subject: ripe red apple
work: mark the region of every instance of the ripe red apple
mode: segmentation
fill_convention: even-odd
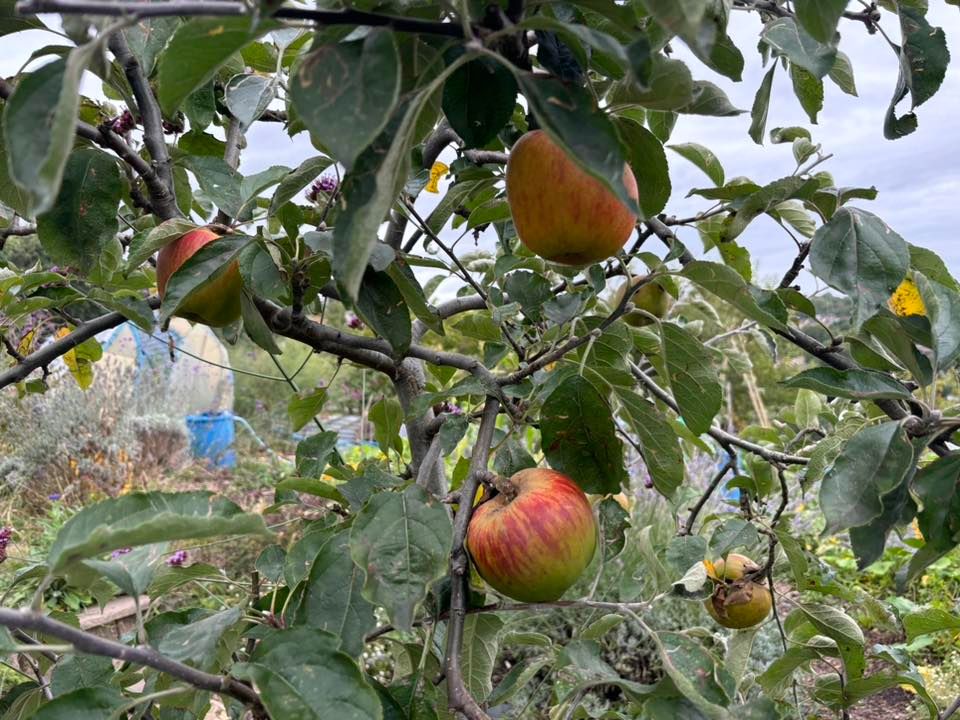
[[[573,584],[592,560],[597,542],[597,526],[592,508],[585,494],[569,477],[550,469],[532,468],[520,471],[507,480],[506,490],[475,509],[467,533],[466,546],[481,577],[499,592],[522,602],[543,602],[556,600]]]
[[[211,282],[197,291],[176,310],[177,316],[213,327],[223,327],[237,320],[241,313],[240,296],[242,283],[238,262],[234,261]],[[198,228],[183,235],[160,250],[157,260],[157,282],[159,294],[163,300],[168,280],[187,260],[203,247],[221,237],[207,228]]]
[[[638,219],[606,186],[578,166],[571,157],[542,130],[534,130],[523,135],[512,148],[507,165],[506,184],[508,201],[519,238],[532,252],[552,262],[577,266],[590,264],[611,257],[624,246]],[[638,201],[638,186],[630,167],[624,164],[623,183],[629,196]]]

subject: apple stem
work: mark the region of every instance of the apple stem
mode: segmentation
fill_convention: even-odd
[[[508,502],[514,501],[518,494],[518,490],[515,484],[508,478],[492,472],[486,472],[480,478],[483,483],[492,489],[505,496]]]

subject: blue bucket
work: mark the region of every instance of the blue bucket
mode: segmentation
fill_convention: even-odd
[[[228,412],[206,413],[187,416],[186,421],[191,437],[191,450],[194,457],[205,459],[210,466],[218,468],[233,468],[236,464],[236,454],[232,447],[235,437],[234,416]]]

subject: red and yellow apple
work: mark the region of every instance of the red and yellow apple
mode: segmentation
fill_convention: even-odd
[[[518,472],[504,482],[509,484],[506,490],[476,508],[468,528],[466,547],[480,576],[494,589],[516,600],[526,602],[544,602],[556,600],[575,582],[592,560],[597,545],[597,523],[587,495],[569,477],[550,469],[530,468]]]
[[[664,318],[673,303],[673,298],[657,280],[650,280],[642,284],[633,295],[630,301],[637,308],[658,318]],[[632,311],[624,315],[625,321],[633,327],[643,327],[654,322],[652,318],[641,312]],[[628,285],[624,282],[615,296],[614,307],[618,306],[622,301]],[[644,279],[638,276],[629,283],[634,287]]]
[[[543,131],[535,130],[523,135],[512,148],[507,166],[506,183],[508,201],[517,233],[522,243],[535,254],[549,261],[574,266],[587,265],[613,256],[624,246],[638,219],[605,185],[582,169],[572,158]],[[628,195],[635,200],[639,198],[636,180],[629,166],[625,163],[622,181]]]
[[[721,558],[714,563],[707,564],[708,574],[715,583],[715,588],[711,597],[705,601],[705,607],[714,620],[724,627],[735,629],[745,629],[761,623],[769,614],[772,608],[772,596],[767,586],[756,581],[744,579],[746,574],[760,570],[760,566],[746,556],[730,553],[725,560]]]
[[[175,315],[213,327],[223,327],[237,320],[241,313],[240,296],[242,284],[238,262],[234,261],[210,282],[196,291],[176,310]],[[170,277],[191,257],[203,247],[217,240],[221,237],[207,228],[198,228],[187,233],[162,248],[158,254],[156,271],[159,295],[162,301]]]

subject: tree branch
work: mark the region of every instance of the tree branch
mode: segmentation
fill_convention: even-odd
[[[81,324],[66,336],[49,344],[25,357],[20,363],[0,374],[0,388],[23,380],[38,368],[44,368],[56,359],[103,331],[118,326],[128,319],[119,312],[112,312]],[[159,297],[151,297],[147,301],[152,309],[157,309],[160,305]]]
[[[158,197],[151,191],[154,209],[161,221],[182,215],[176,203],[172,170],[172,163],[163,133],[163,120],[158,102],[136,57],[131,51],[122,32],[118,31],[111,36],[108,42],[109,49],[115,56],[123,69],[135,97],[143,129],[144,143],[153,161],[153,167],[166,191],[162,197]]]
[[[473,500],[482,475],[486,471],[500,404],[496,398],[488,398],[485,404],[476,442],[474,446],[468,474],[461,489],[461,497],[467,500],[460,503],[454,522],[453,543],[450,561],[451,596],[444,667],[448,689],[448,703],[451,709],[462,712],[469,720],[490,720],[466,687],[462,673],[460,658],[468,597],[469,559],[464,545],[469,524],[473,511]]]
[[[706,503],[716,490],[722,480],[731,469],[735,466],[736,458],[734,454],[730,453],[729,459],[723,466],[714,476],[706,489],[692,509],[682,531],[677,534],[684,535],[690,535],[698,515]]]
[[[30,630],[61,639],[73,645],[76,650],[89,654],[108,657],[149,667],[184,681],[197,688],[211,692],[231,696],[266,716],[266,712],[257,693],[250,687],[229,676],[219,676],[200,671],[163,655],[150,646],[133,647],[99,637],[36,612],[0,608],[0,624],[14,630]]]
[[[118,0],[114,2],[102,2],[95,0],[27,0],[18,3],[16,9],[21,14],[58,13],[62,15],[80,14],[99,16],[130,16],[136,18],[172,16],[243,16],[248,14],[248,7],[245,3],[226,0],[162,0],[157,2],[145,3],[138,0]],[[460,23],[422,20],[415,18],[380,14],[357,10],[327,11],[298,7],[281,7],[272,13],[273,18],[310,21],[322,25],[336,25],[387,26],[398,32],[421,33],[457,38],[465,37]]]
[[[79,120],[76,125],[77,135],[115,153],[131,167],[144,181],[161,221],[179,215],[174,198],[152,166],[146,161],[121,138],[106,126],[98,128]],[[16,88],[11,84],[0,77],[0,98],[8,100]],[[165,215],[171,211],[175,214]]]
[[[808,458],[788,454],[766,448],[741,438],[716,427],[711,427],[706,433],[723,445],[733,445],[760,457],[768,462],[790,465],[804,465],[808,463]],[[656,397],[678,414],[680,413],[679,408],[675,401],[666,391],[661,388],[637,365],[633,361],[628,361],[632,373],[636,379]]]

